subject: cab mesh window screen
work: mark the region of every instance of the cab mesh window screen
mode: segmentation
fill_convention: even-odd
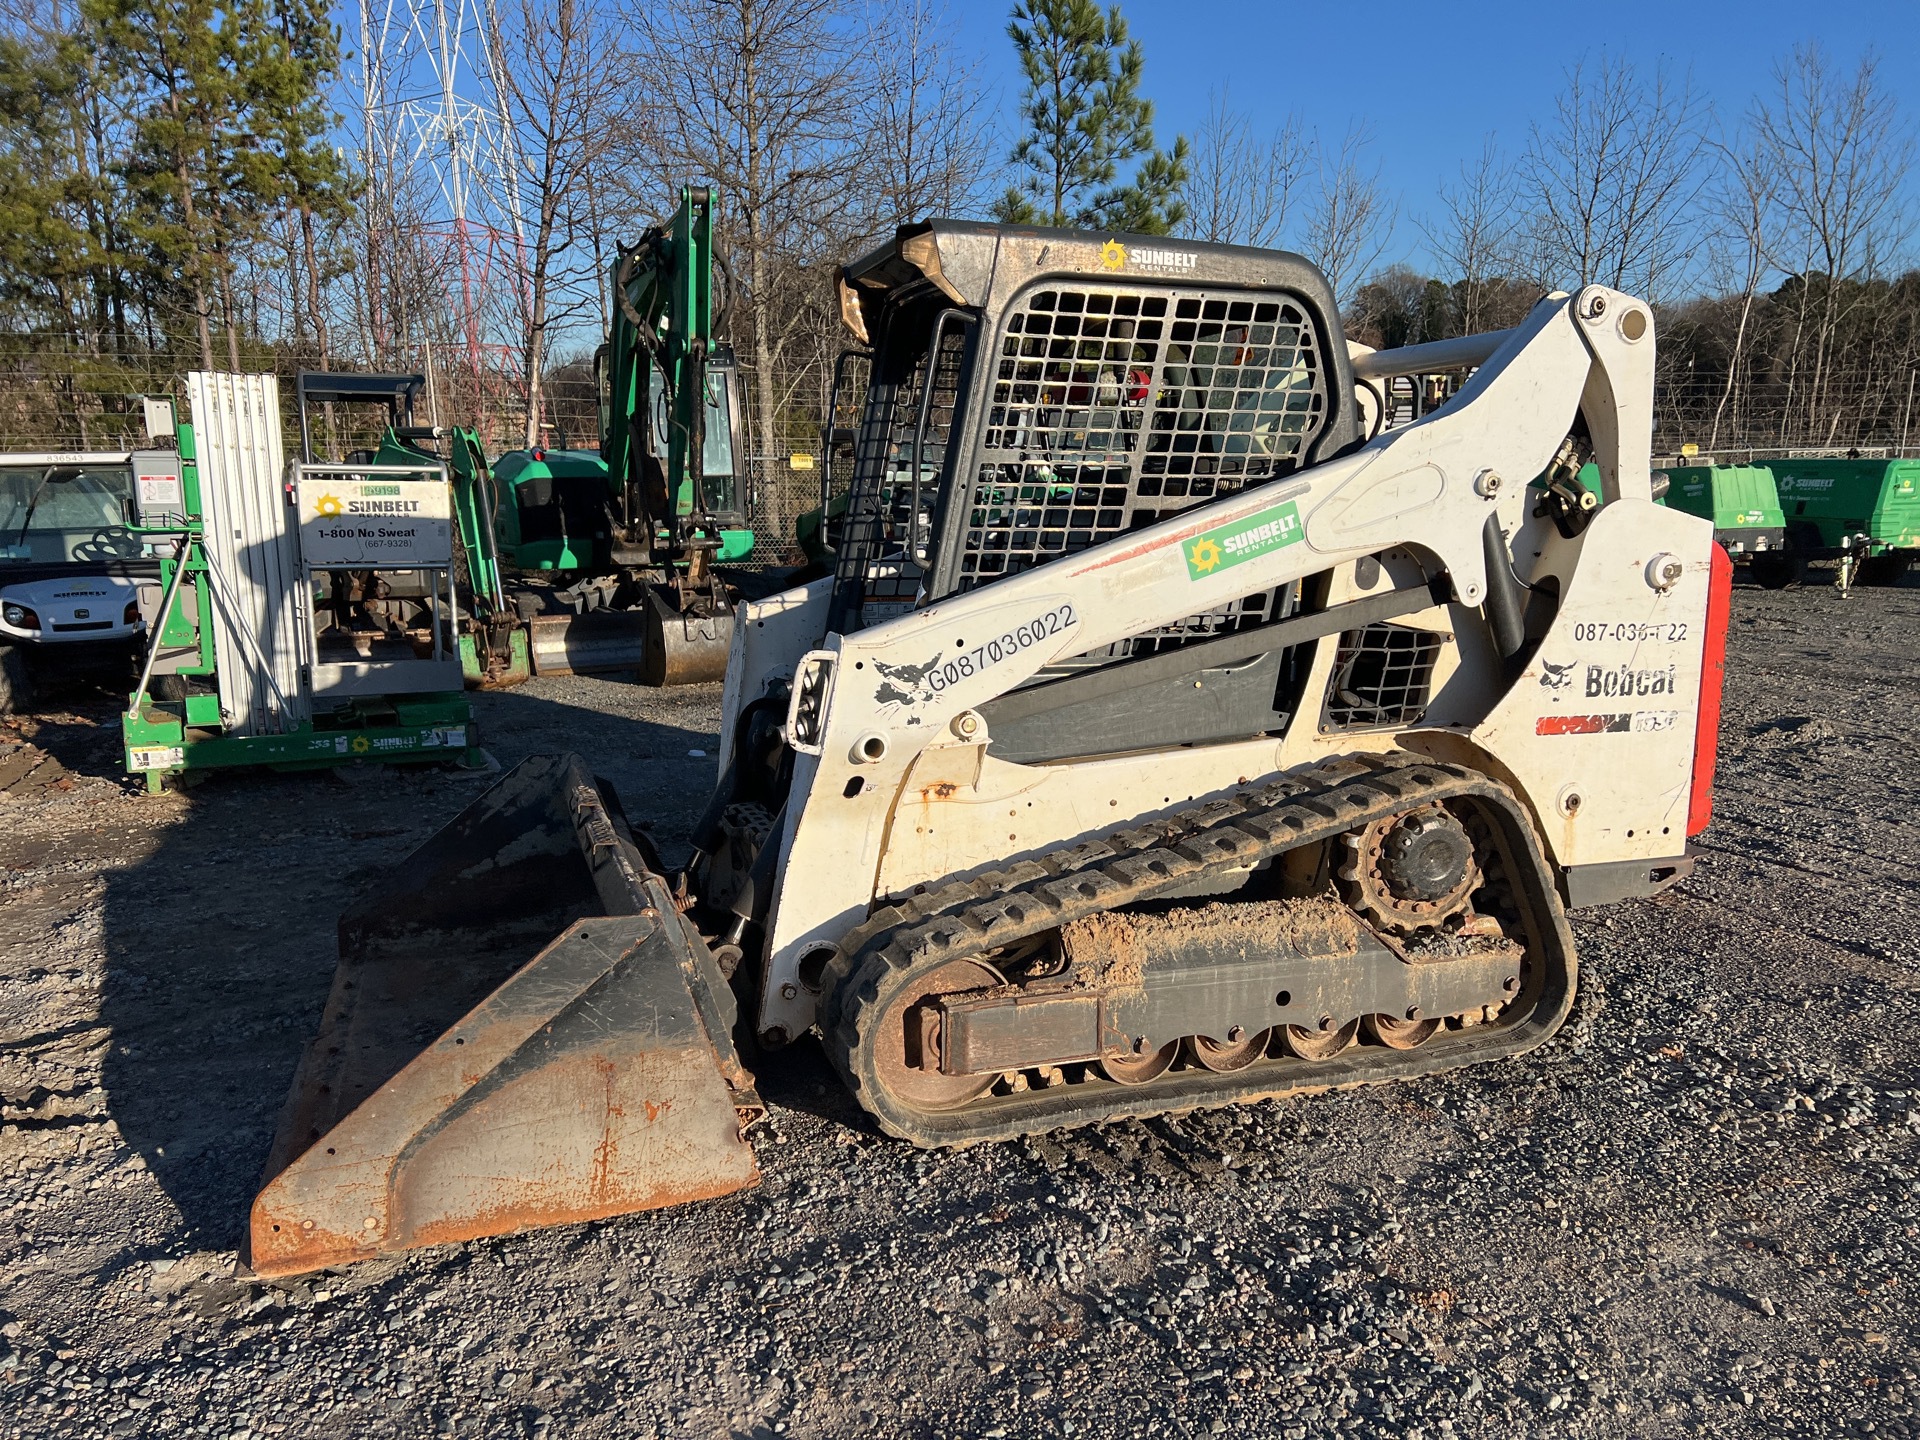
[[[1035,291],[1009,314],[991,358],[992,390],[958,581],[962,590],[1080,550],[1202,502],[1290,471],[1325,419],[1326,393],[1311,322],[1301,306],[1282,296],[1090,286]]]
[[[1410,724],[1421,720],[1428,703],[1432,674],[1443,641],[1439,635],[1406,626],[1381,623],[1341,634],[1325,703],[1322,729],[1339,730]]]
[[[842,578],[865,578],[867,566],[879,559],[908,556],[910,541],[923,550],[928,542],[931,516],[938,498],[938,478],[950,432],[967,335],[965,326],[950,321],[940,332],[938,355],[931,354],[931,337],[923,331],[919,339],[923,349],[904,364],[882,362],[870,378],[865,411],[856,441],[851,495],[836,569]],[[927,424],[920,451],[921,484],[918,493],[918,514],[913,514],[916,497],[913,482],[914,440],[930,375],[934,393],[927,401]]]

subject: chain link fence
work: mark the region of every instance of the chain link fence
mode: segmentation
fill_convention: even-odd
[[[1764,463],[1767,459],[1833,457],[1887,458],[1920,453],[1920,395],[1914,374],[1840,375],[1829,381],[1826,422],[1817,437],[1807,436],[1804,418],[1790,427],[1783,418],[1790,397],[1759,387],[1729,396],[1722,385],[1664,376],[1656,387],[1653,447],[1658,463]],[[0,453],[123,450],[144,444],[142,395],[184,397],[186,372],[199,366],[164,352],[83,353],[42,337],[0,336]],[[744,465],[747,517],[757,539],[748,566],[767,567],[799,563],[796,521],[821,503],[829,458],[818,443],[749,455]],[[523,445],[526,433],[526,399],[503,377],[440,359],[413,368],[427,377],[416,422],[467,426],[478,431],[492,456]],[[556,368],[542,389],[539,443],[552,448],[598,448],[599,396],[590,365],[576,361]],[[333,460],[374,443],[383,417],[366,407],[315,418],[318,457]],[[289,454],[295,450],[298,424],[295,378],[307,365],[280,355],[242,354],[242,369],[277,374]],[[847,478],[836,470],[834,488],[843,490]]]

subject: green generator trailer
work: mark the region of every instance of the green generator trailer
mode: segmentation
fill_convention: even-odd
[[[1785,549],[1786,524],[1772,471],[1767,466],[1704,466],[1668,467],[1669,486],[1660,503],[1713,522],[1716,539],[1736,561]]]
[[[1839,560],[1843,582],[1882,586],[1897,584],[1920,546],[1920,459],[1838,459],[1783,459],[1770,462],[1787,530],[1787,553],[1754,568],[1759,583],[1777,587],[1791,583],[1811,560]]]

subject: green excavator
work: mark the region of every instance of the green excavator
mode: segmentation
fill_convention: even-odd
[[[378,446],[348,456],[372,463],[442,462],[451,480],[467,590],[460,641],[466,683],[486,689],[523,682],[533,674],[633,671],[649,685],[679,685],[722,678],[739,589],[720,569],[748,558],[754,544],[737,457],[744,454],[733,353],[712,339],[725,307],[716,308],[715,273],[726,273],[713,247],[713,191],[684,189],[675,215],[622,250],[610,273],[612,316],[606,341],[596,353],[601,439],[599,450],[540,447],[506,452],[489,464],[479,434],[470,427],[415,424],[414,403],[426,385],[422,375],[312,374],[302,377],[303,442],[308,434],[307,407],[378,403],[388,411]]]
[[[715,276],[727,274],[713,243],[714,192],[686,187],[673,217],[621,250],[610,272],[609,334],[594,358],[600,399],[600,450],[528,449],[502,454],[491,467],[503,501],[494,514],[503,557],[513,570],[568,579],[568,584],[527,589],[537,603],[523,603],[536,673],[637,669],[644,683],[664,686],[719,679],[724,671],[739,577],[726,577],[720,569],[746,559],[754,546],[739,458],[744,452],[733,353],[713,338],[725,320],[726,286],[716,293]]]

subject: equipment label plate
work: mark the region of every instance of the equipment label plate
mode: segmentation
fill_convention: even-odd
[[[1209,530],[1186,542],[1182,548],[1190,580],[1198,580],[1217,572],[1303,540],[1304,532],[1295,502],[1287,501],[1244,518]]]
[[[184,765],[184,747],[149,746],[145,747],[135,747],[130,750],[130,769],[140,771],[167,769]]]
[[[356,480],[339,476],[303,477],[296,486],[302,558],[314,567],[387,568],[441,567],[450,563],[452,553],[451,488],[441,480]]]

